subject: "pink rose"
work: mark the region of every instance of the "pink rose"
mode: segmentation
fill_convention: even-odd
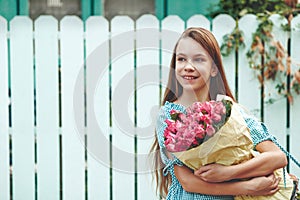
[[[210,125],[208,125],[206,129],[207,135],[210,136],[214,135],[215,131],[214,127]]]

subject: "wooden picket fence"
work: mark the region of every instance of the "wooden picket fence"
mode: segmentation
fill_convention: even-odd
[[[128,199],[149,200],[156,199],[151,181],[151,175],[147,155],[154,136],[155,116],[167,78],[167,73],[173,47],[180,34],[186,27],[199,26],[212,30],[220,44],[224,35],[231,32],[235,26],[235,20],[227,15],[220,15],[210,21],[201,15],[195,15],[185,22],[177,16],[169,16],[160,21],[153,15],[145,15],[134,21],[126,16],[117,16],[109,22],[101,16],[91,17],[84,22],[75,16],[67,16],[59,22],[51,16],[42,16],[34,21],[24,16],[18,16],[8,22],[0,16],[0,200],[35,199],[42,200],[62,199],[66,200],[85,199]],[[225,56],[224,61],[230,84],[235,92],[236,74],[238,79],[238,101],[259,116],[261,105],[260,86],[253,72],[248,65],[245,54],[250,45],[252,34],[259,23],[254,15],[246,15],[239,22],[239,27],[244,31],[246,47],[238,52],[238,73],[235,72],[235,55]],[[296,97],[292,106],[288,107],[285,98],[264,106],[264,119],[270,130],[293,155],[300,159],[299,143],[300,139],[300,98]],[[286,48],[289,36],[291,41],[290,50],[293,61],[300,63],[300,16],[292,20],[292,31],[290,36],[279,28],[288,21],[274,14],[271,18],[275,24],[274,34]],[[300,170],[291,164],[290,171],[300,177]],[[266,95],[272,92],[273,87],[271,83],[265,86]],[[298,66],[292,65],[293,71]]]

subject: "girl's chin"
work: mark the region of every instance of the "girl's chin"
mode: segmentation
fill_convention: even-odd
[[[188,86],[183,86],[183,90],[187,91],[188,92],[193,92],[197,90],[197,88],[196,87]]]
[[[194,92],[206,90],[204,84],[202,87],[198,85],[196,86],[197,85],[193,85],[183,84],[182,86],[183,90],[185,90],[187,92]],[[208,86],[207,88],[208,89]]]

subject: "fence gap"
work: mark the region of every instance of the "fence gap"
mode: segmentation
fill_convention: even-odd
[[[264,107],[265,101],[264,103],[265,97],[265,86],[264,88],[265,80],[265,74],[264,76],[265,70],[265,55],[263,54],[261,54],[261,62],[260,79],[260,86],[261,84],[260,91],[260,119],[263,123],[264,121]],[[264,49],[266,48],[265,45],[264,41],[262,41],[262,45]]]

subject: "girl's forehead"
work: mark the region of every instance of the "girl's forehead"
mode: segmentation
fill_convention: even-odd
[[[178,44],[176,50],[176,55],[180,54],[189,55],[195,55],[202,54],[208,56],[210,56],[209,55],[205,49],[204,50],[203,46],[193,39],[189,37],[184,37],[186,38],[181,38],[178,42]]]

